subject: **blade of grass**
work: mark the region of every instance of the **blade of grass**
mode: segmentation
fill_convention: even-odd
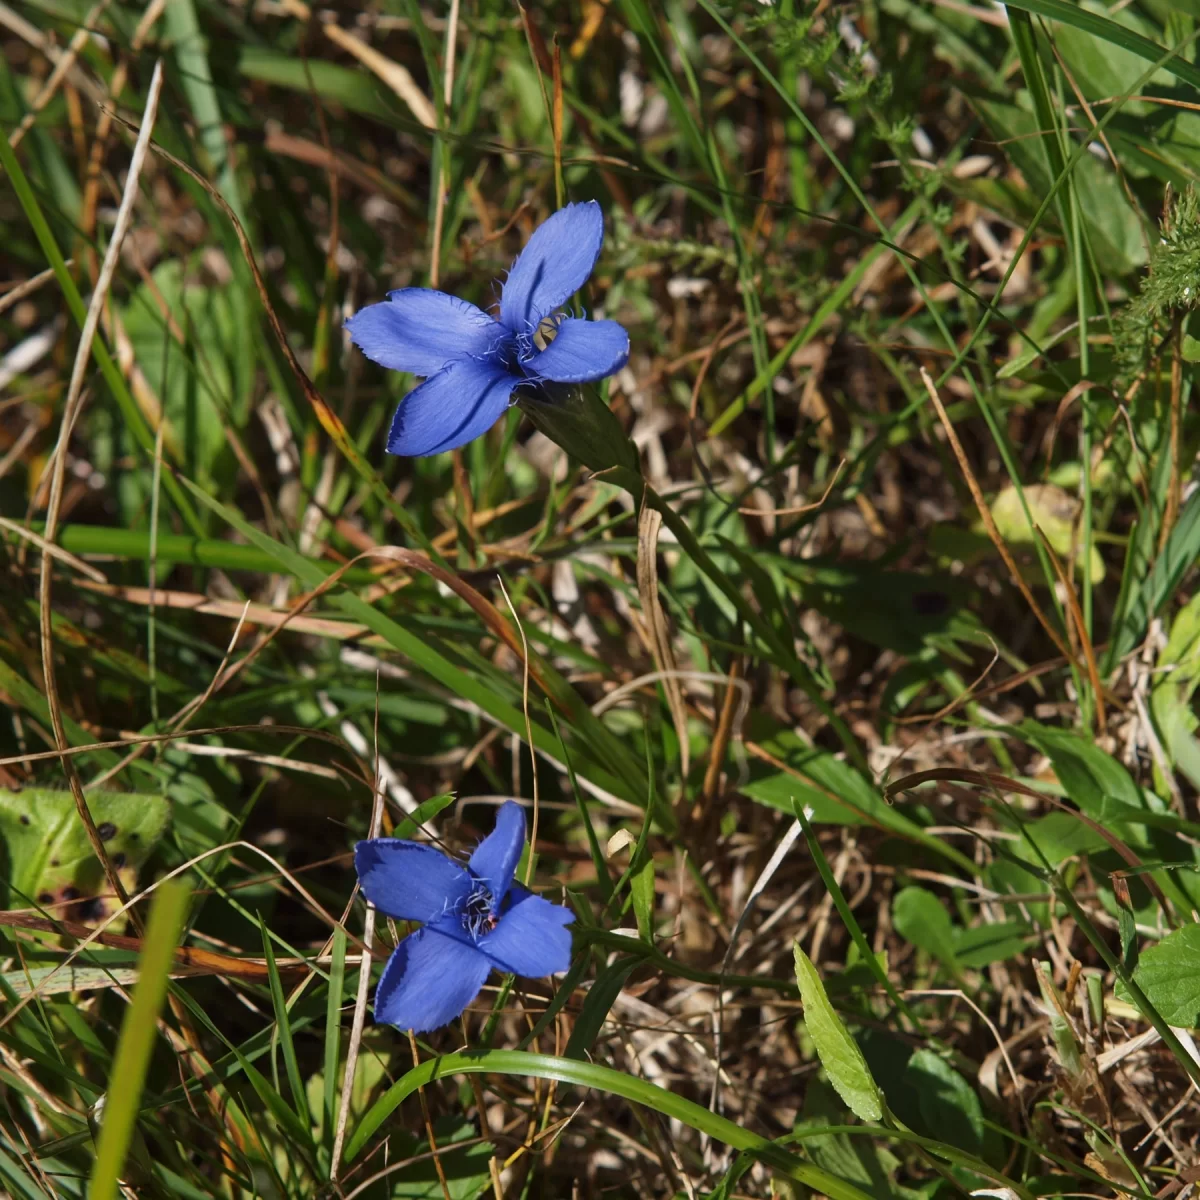
[[[269,985],[279,1041],[283,1052],[285,1067],[297,1118],[305,1127],[311,1125],[311,1116],[308,1109],[307,1096],[300,1070],[291,1029],[288,1008],[274,954],[272,943],[260,914],[259,923],[267,968]]]
[[[616,1095],[678,1120],[734,1148],[753,1151],[767,1165],[785,1176],[835,1200],[868,1200],[860,1189],[780,1148],[776,1144],[672,1092],[625,1073],[597,1065],[558,1057],[511,1051],[467,1052],[430,1058],[406,1074],[377,1101],[359,1123],[347,1147],[347,1160],[354,1158],[389,1115],[410,1094],[434,1080],[457,1074],[491,1073],[552,1080]]]
[[[157,1029],[157,1019],[168,987],[168,975],[185,921],[190,893],[187,886],[170,880],[158,886],[149,914],[139,965],[139,978],[125,1015],[109,1081],[89,1193],[91,1200],[114,1200],[119,1195],[121,1175],[137,1119],[139,1105]]]

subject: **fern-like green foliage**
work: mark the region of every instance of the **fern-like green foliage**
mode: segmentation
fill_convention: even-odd
[[[1147,274],[1140,290],[1121,312],[1115,324],[1114,339],[1116,359],[1124,376],[1131,377],[1142,369],[1168,332],[1174,316],[1195,308],[1200,297],[1200,199],[1193,188],[1189,188],[1167,203],[1158,244],[1152,248]]]

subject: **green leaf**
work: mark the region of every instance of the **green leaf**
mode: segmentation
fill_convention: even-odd
[[[314,91],[324,100],[339,104],[350,110],[390,124],[405,124],[400,107],[390,107],[376,78],[362,68],[352,69],[314,58],[305,60],[291,54],[256,46],[248,46],[242,49],[238,65],[240,72],[248,78],[291,89],[309,95]]]
[[[617,958],[602,969],[591,987],[587,992],[564,1052],[565,1057],[584,1060],[599,1034],[611,1008],[630,974],[643,962],[637,957]]]
[[[227,446],[226,418],[235,401],[235,375],[228,347],[234,346],[238,326],[237,309],[229,287],[207,287],[193,281],[185,285],[185,262],[170,258],[156,267],[149,280],[136,289],[123,309],[122,318],[137,361],[154,392],[161,398],[173,441],[180,444],[169,447],[200,481],[210,480],[217,458]],[[165,305],[187,341],[182,347],[165,328],[160,305]]]
[[[1007,7],[1029,12],[1091,33],[1112,45],[1129,51],[1148,62],[1156,62],[1165,58],[1164,69],[1200,89],[1200,70],[1178,54],[1173,54],[1168,49],[1145,37],[1079,5],[1068,0],[1006,0]]]
[[[840,1178],[859,1186],[877,1200],[896,1200],[897,1196],[916,1197],[917,1192],[899,1188],[892,1179],[901,1162],[887,1147],[869,1138],[825,1131],[829,1126],[839,1124],[843,1109],[831,1085],[818,1077],[807,1083],[801,1119],[794,1125],[794,1131],[814,1163]]]
[[[1032,932],[1025,922],[1016,920],[983,925],[955,931],[954,950],[959,964],[964,967],[978,969],[995,962],[1005,961],[1028,948],[1033,938]]]
[[[751,799],[792,815],[794,802],[813,811],[812,822],[852,826],[870,824],[915,842],[965,868],[961,854],[942,839],[934,837],[883,799],[877,788],[852,767],[827,750],[796,744],[793,738],[780,737],[766,747],[784,759],[791,770],[769,775],[741,786],[740,790]]]
[[[794,946],[795,972],[803,1006],[806,1027],[816,1047],[819,1058],[831,1082],[848,1107],[861,1120],[877,1121],[883,1116],[880,1094],[861,1051],[828,999],[816,969],[797,942]]]
[[[1160,554],[1156,557],[1145,578],[1136,580],[1136,586],[1116,628],[1105,662],[1110,669],[1135,647],[1143,636],[1151,619],[1159,614],[1179,587],[1185,574],[1194,566],[1200,554],[1200,490],[1196,490],[1185,502]],[[1139,526],[1139,534],[1144,527],[1153,539],[1155,526],[1143,521]],[[1165,464],[1170,463],[1170,455],[1160,455],[1160,461]],[[1153,541],[1146,557],[1153,556]]]
[[[1010,546],[1033,549],[1037,542],[1034,526],[1042,532],[1064,566],[1073,553],[1077,559],[1077,569],[1082,570],[1082,532],[1077,525],[1081,503],[1059,486],[1048,484],[1027,484],[1020,490],[1010,485],[1002,489],[991,504],[991,513],[998,529]],[[1101,582],[1105,574],[1104,562],[1099,550],[1092,545],[1090,577],[1093,584]],[[1032,567],[1028,573],[1023,571],[1033,583],[1044,582],[1040,569]],[[1029,511],[1028,517],[1022,504],[1022,494]]]
[[[440,1152],[438,1156],[446,1184],[444,1192],[427,1140],[402,1135],[394,1149],[397,1159],[412,1158],[421,1159],[389,1178],[391,1200],[444,1200],[448,1193],[449,1200],[476,1200],[486,1191],[490,1195],[490,1160],[496,1150],[491,1142],[474,1140],[478,1136],[472,1123],[451,1118],[444,1118],[434,1124],[434,1138]],[[466,1141],[472,1144],[446,1150],[457,1143]]]
[[[1128,811],[1146,808],[1144,796],[1124,767],[1088,739],[1074,732],[1052,728],[1031,722],[1025,722],[1016,729],[1028,741],[1050,758],[1056,774],[1066,793],[1082,812],[1099,821],[1120,817],[1128,818],[1137,814]]]
[[[1200,745],[1194,735],[1200,722],[1192,708],[1192,698],[1200,682],[1200,593],[1196,593],[1176,615],[1167,644],[1159,656],[1151,694],[1151,711],[1158,734],[1171,763],[1183,772],[1195,786],[1200,786]]]
[[[1189,924],[1173,932],[1159,942],[1142,951],[1134,979],[1166,1022],[1172,1026],[1194,1028],[1200,1023],[1200,924]]]
[[[956,931],[952,921],[941,901],[931,892],[919,886],[909,886],[898,892],[893,901],[893,923],[898,933],[913,945],[928,952],[956,975],[960,970],[955,949]]]
[[[0,790],[0,881],[7,881],[8,904],[36,901],[65,917],[92,919],[95,915],[86,906],[105,889],[103,870],[95,856],[71,792],[29,786],[19,791]],[[163,835],[170,820],[170,804],[165,797],[151,794],[98,791],[87,794],[88,808],[115,866],[134,874]],[[77,901],[76,916],[63,905],[63,901]]]
[[[1072,177],[1081,212],[1087,224],[1089,236],[1103,270],[1124,276],[1144,264],[1147,256],[1140,230],[1140,215],[1133,212],[1114,172],[1105,164],[1087,154],[1075,163]],[[971,96],[971,102],[998,139],[1003,139],[1005,152],[1022,173],[1039,201],[1051,192],[1053,180],[1042,148],[1038,118],[1030,110],[1000,98]]]
[[[937,1052],[921,1048],[912,1055],[905,1070],[906,1080],[918,1097],[918,1108],[922,1122],[928,1132],[939,1140],[981,1157],[988,1139],[980,1101],[974,1089]]]

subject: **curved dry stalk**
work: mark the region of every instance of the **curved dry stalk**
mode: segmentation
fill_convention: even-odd
[[[52,455],[53,471],[43,537],[48,544],[54,542],[63,497],[67,451],[74,425],[80,413],[83,383],[106,298],[116,270],[122,243],[130,225],[141,173],[156,118],[163,77],[161,58],[155,65],[123,195],[112,234],[84,322],[67,393],[58,442]],[[61,753],[69,749],[56,682],[52,622],[52,567],[47,555],[42,558],[39,593],[41,651],[47,702],[57,748]],[[104,869],[109,885],[121,904],[128,904],[127,894],[106,850],[86,803],[82,784],[73,762],[64,752],[60,758],[80,817],[93,850]],[[137,914],[130,915],[137,925]]]

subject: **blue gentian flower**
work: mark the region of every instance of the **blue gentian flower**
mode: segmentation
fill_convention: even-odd
[[[515,390],[523,385],[594,382],[613,374],[627,362],[629,335],[618,322],[567,317],[558,311],[589,278],[603,244],[603,216],[598,202],[573,203],[551,215],[534,233],[511,270],[501,292],[498,320],[462,299],[432,289],[406,288],[390,292],[387,301],[364,307],[345,324],[351,337],[367,357],[387,368],[427,377],[401,404],[391,426],[386,450],[397,455],[426,456],[457,448],[487,431],[508,408]]]
[[[566,971],[571,959],[571,933],[564,927],[575,919],[571,910],[543,899],[512,881],[525,842],[525,816],[521,806],[509,800],[499,809],[494,831],[480,843],[465,866],[429,845],[385,837],[361,841],[355,846],[355,864],[362,890],[379,911],[394,919],[422,922],[423,927],[402,940],[388,961],[376,990],[375,1020],[417,1032],[432,1031],[456,1019],[478,994],[492,968],[520,976],[541,977]]]

